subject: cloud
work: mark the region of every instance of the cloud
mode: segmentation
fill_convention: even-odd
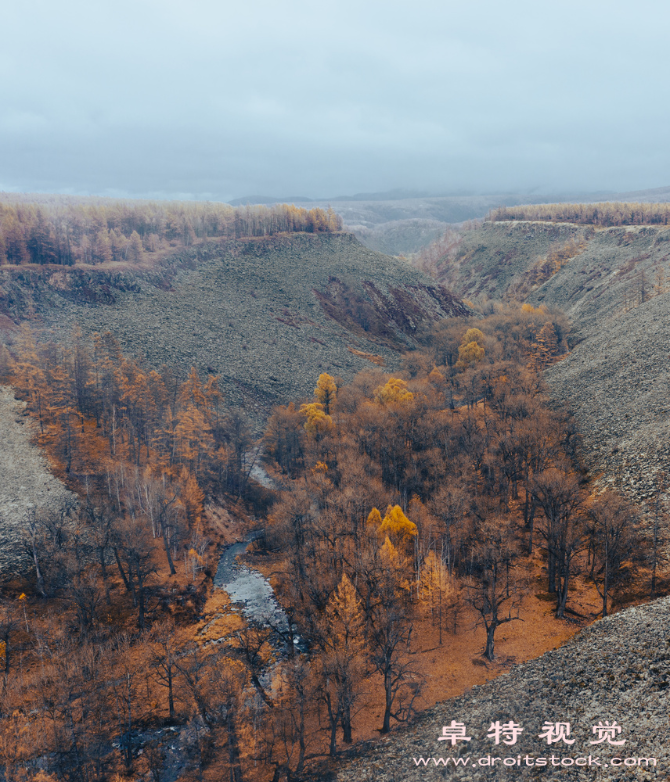
[[[128,0],[96,2],[30,0],[6,9],[0,67],[5,77],[0,88],[0,181],[12,189],[101,193],[212,196],[224,199],[249,193],[326,195],[401,186],[417,188],[502,190],[540,185],[546,188],[631,189],[667,184],[670,156],[663,138],[670,111],[663,99],[667,58],[665,36],[670,9],[645,0],[634,7],[618,2],[542,4],[527,2],[380,2],[324,4],[254,0],[237,5],[206,0]]]

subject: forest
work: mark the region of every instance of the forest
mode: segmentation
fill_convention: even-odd
[[[602,227],[645,225],[668,225],[670,221],[670,203],[632,203],[602,202],[604,203],[554,204],[544,204],[504,207],[492,210],[485,219],[492,222],[501,221],[532,221],[561,222],[592,225]]]
[[[579,435],[569,414],[551,404],[539,372],[565,354],[568,325],[561,313],[527,305],[496,306],[477,319],[449,319],[436,325],[420,349],[406,353],[401,371],[389,374],[374,366],[347,383],[324,373],[315,378],[314,397],[275,408],[261,442],[255,444],[241,414],[227,407],[216,376],[202,380],[194,369],[181,381],[170,368],[153,369],[123,355],[113,335],[73,336],[67,346],[37,342],[27,327],[11,349],[0,347],[0,377],[27,403],[37,442],[47,450],[53,469],[80,498],[55,513],[34,512],[25,519],[24,576],[5,580],[0,603],[0,656],[3,694],[0,711],[0,762],[7,780],[122,780],[146,775],[160,782],[168,764],[181,780],[288,780],[308,777],[313,766],[352,743],[366,699],[379,704],[377,731],[383,734],[417,715],[426,678],[415,657],[418,627],[432,626],[445,659],[456,636],[480,632],[482,660],[495,661],[498,628],[524,618],[524,599],[540,587],[556,617],[564,621],[575,615],[570,601],[576,590],[592,590],[602,617],[632,598],[659,591],[663,570],[660,536],[648,536],[635,508],[614,492],[597,490],[581,463]],[[210,608],[226,604],[211,584],[223,535],[212,519],[212,508],[222,508],[240,522],[241,535],[258,518],[264,527],[249,561],[272,572],[273,585],[288,618],[286,626],[256,625]],[[251,481],[251,466],[262,448],[264,466],[281,487],[272,493]]]
[[[126,261],[136,263],[153,254],[190,246],[201,240],[266,236],[286,232],[332,232],[342,230],[342,220],[333,211],[316,208],[309,210],[289,205],[232,207],[222,203],[176,202],[133,202],[117,201],[82,204],[56,200],[48,203],[10,202],[2,200],[0,204],[0,265],[49,264],[65,265],[92,264]]]

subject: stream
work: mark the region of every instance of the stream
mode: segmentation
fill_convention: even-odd
[[[289,632],[288,618],[277,601],[272,587],[266,578],[259,572],[237,562],[237,557],[245,552],[249,545],[263,534],[255,531],[249,535],[246,540],[228,546],[222,553],[214,580],[214,586],[227,592],[232,602],[242,606],[242,613],[250,623],[277,629],[281,633]]]

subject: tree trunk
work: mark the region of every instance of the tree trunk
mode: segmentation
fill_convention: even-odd
[[[383,721],[383,726],[381,732],[383,734],[390,732],[390,722],[393,697],[391,671],[388,669],[384,671],[385,706]]]
[[[352,744],[352,731],[351,716],[350,705],[347,703],[342,706],[342,713],[341,722],[343,733],[343,742],[347,744]]]
[[[563,574],[562,583],[560,583],[558,593],[558,599],[556,615],[557,618],[562,618],[564,617],[568,594],[569,582],[569,565],[565,568],[565,573]]]
[[[166,555],[171,575],[176,575],[176,571],[170,551],[169,542],[167,536],[167,529],[166,525],[162,525],[162,537],[164,545]]]
[[[486,627],[486,645],[484,654],[486,658],[490,661],[494,661],[494,636],[497,625],[494,623],[492,623]]]

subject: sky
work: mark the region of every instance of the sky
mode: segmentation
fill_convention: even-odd
[[[330,0],[271,0],[23,0],[3,3],[0,70],[0,190],[140,197],[228,200],[253,194],[319,198],[400,188],[438,193],[625,191],[670,185],[670,104],[668,86],[670,4],[660,0],[608,1],[444,0]]]

